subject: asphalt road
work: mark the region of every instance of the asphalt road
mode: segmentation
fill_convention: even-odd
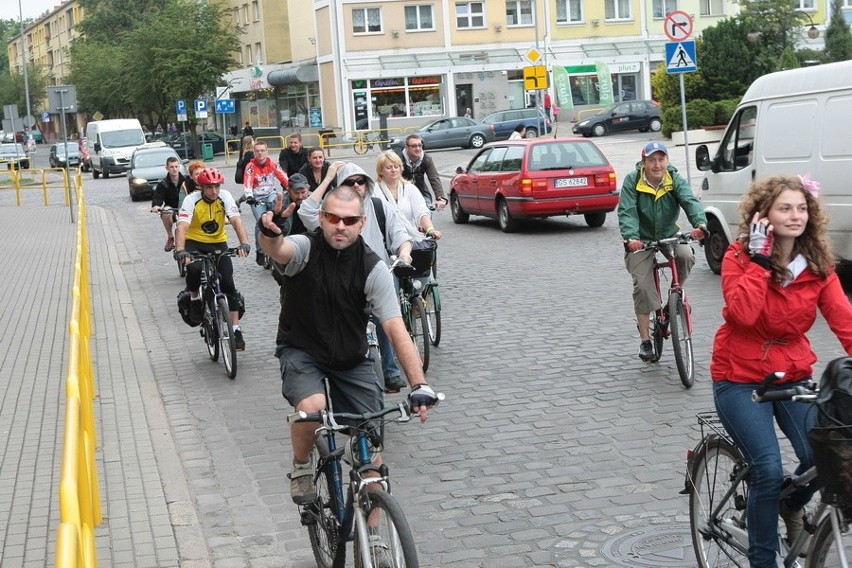
[[[389,427],[385,460],[390,464],[394,492],[403,505],[415,533],[422,566],[459,567],[581,566],[694,567],[688,535],[687,498],[681,495],[685,454],[698,440],[694,413],[713,408],[708,366],[712,336],[722,319],[719,277],[711,273],[700,251],[687,287],[695,323],[696,386],[687,391],[680,385],[669,344],[661,362],[647,365],[637,358],[638,340],[617,222],[612,214],[601,228],[589,229],[581,217],[551,219],[530,224],[517,234],[501,234],[494,220],[479,218],[457,226],[447,210],[435,215],[435,225],[445,233],[438,249],[444,337],[432,357],[428,381],[448,396],[426,423]],[[248,348],[239,357],[239,378],[228,381],[221,365],[210,362],[196,330],[186,327],[172,308],[181,283],[170,255],[162,251],[164,236],[157,216],[148,212],[148,203],[131,203],[124,176],[95,180],[85,175],[89,208],[101,208],[121,229],[134,235],[135,250],[118,267],[135,290],[132,302],[148,345],[171,427],[178,432],[178,450],[214,566],[314,566],[306,534],[289,499],[286,476],[291,458],[285,416],[290,409],[281,396],[277,365],[272,357],[278,297],[275,282],[252,260],[235,260],[235,279],[249,306],[242,325]],[[620,181],[638,159],[640,146],[658,135],[634,134],[596,140],[615,166]],[[810,335],[823,363],[843,352],[821,318]],[[474,155],[470,150],[433,152],[440,171],[448,173]],[[346,156],[373,172],[377,152],[362,157]],[[683,165],[683,149],[671,149],[673,164]],[[242,216],[249,229],[255,224],[247,207]],[[239,196],[239,189],[229,182],[225,187]],[[226,179],[232,179],[233,165],[225,168]]]

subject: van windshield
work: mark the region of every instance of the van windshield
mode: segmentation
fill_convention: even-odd
[[[141,145],[145,143],[144,136],[141,130],[121,130],[119,131],[114,131],[102,132],[100,136],[102,146],[106,148],[115,148]]]

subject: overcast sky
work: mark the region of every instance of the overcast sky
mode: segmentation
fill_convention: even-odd
[[[7,19],[11,19],[18,21],[19,17],[19,13],[21,13],[24,19],[30,18],[35,19],[42,15],[45,11],[52,10],[55,6],[60,4],[62,0],[20,0],[20,4],[21,12],[19,11],[19,7],[18,0],[11,0],[10,4],[12,4],[13,9],[3,16]]]

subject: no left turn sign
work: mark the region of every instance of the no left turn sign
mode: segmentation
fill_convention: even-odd
[[[678,42],[686,40],[691,37],[693,30],[693,21],[690,15],[683,11],[677,10],[669,13],[666,17],[664,23],[664,33],[671,41]]]

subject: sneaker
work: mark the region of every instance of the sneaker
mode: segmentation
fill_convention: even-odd
[[[305,464],[294,464],[293,470],[287,475],[290,479],[290,488],[291,498],[296,505],[304,505],[314,502],[317,498],[316,490],[313,481],[313,470],[310,462]]]
[[[201,322],[204,317],[204,305],[202,299],[199,297],[198,299],[194,299],[190,301],[190,315],[191,319],[195,322]]]
[[[241,330],[234,330],[235,343],[236,351],[245,351],[245,342]]]
[[[387,377],[384,378],[385,388],[385,393],[398,393],[402,389],[406,387],[407,385],[406,381],[401,378],[398,374],[397,376]]]
[[[263,267],[265,263],[265,257],[264,253],[260,252],[256,252],[256,262],[259,266]]]
[[[164,246],[164,251],[167,252],[171,252],[174,247],[174,239],[173,237],[169,237],[166,242]]]
[[[645,340],[641,341],[638,355],[640,359],[646,362],[653,362],[655,359],[653,348],[651,340]]]
[[[370,548],[370,554],[373,564],[376,568],[393,568],[394,565],[391,556],[389,548],[380,535],[375,534],[371,534],[368,539],[368,543]]]

